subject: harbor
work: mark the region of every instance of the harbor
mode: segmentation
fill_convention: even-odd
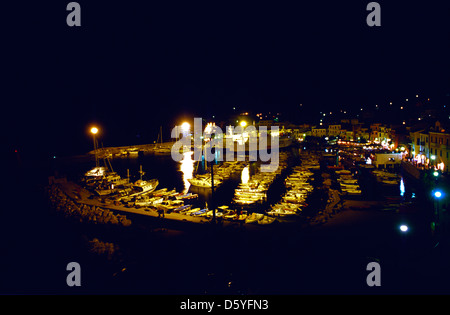
[[[380,208],[400,207],[400,195],[405,189],[403,180],[396,174],[385,171],[371,169],[364,163],[357,169],[348,170],[343,167],[328,166],[326,154],[309,152],[294,147],[280,152],[279,167],[272,172],[260,172],[260,162],[239,161],[207,163],[192,161],[192,153],[186,153],[182,162],[175,162],[168,157],[156,155],[130,156],[112,159],[104,158],[101,167],[98,159],[94,168],[91,162],[84,163],[81,169],[71,175],[70,180],[50,178],[50,184],[56,184],[64,195],[78,205],[100,208],[123,214],[139,215],[158,220],[177,222],[183,224],[203,224],[218,223],[222,226],[260,226],[264,228],[280,224],[288,224],[300,226],[325,223],[328,218],[342,209],[347,201],[349,206],[364,208],[364,201],[358,202],[369,195],[374,185],[393,187],[396,203],[393,207],[391,199],[375,200]],[[377,180],[369,187],[360,181],[361,174],[368,171]]]
[[[280,167],[277,173],[261,174],[258,162],[215,163],[213,170],[214,177],[222,183],[213,189],[191,185],[188,179],[211,175],[210,163],[176,162],[166,156],[156,155],[117,158],[109,160],[116,174],[110,177],[115,180],[117,190],[103,194],[91,180],[88,186],[85,178],[95,166],[93,159],[77,164],[70,160],[67,176],[52,177],[48,192],[52,200],[52,208],[75,226],[85,226],[89,234],[87,247],[96,246],[98,254],[107,257],[111,271],[102,271],[101,283],[109,283],[118,292],[126,286],[123,281],[131,281],[136,285],[142,276],[153,284],[154,292],[231,293],[235,294],[269,292],[322,292],[321,282],[313,275],[323,271],[320,267],[326,259],[332,259],[343,270],[349,286],[353,288],[358,275],[353,273],[354,264],[366,260],[354,251],[355,247],[365,253],[376,252],[383,257],[396,253],[396,242],[379,250],[379,243],[397,234],[388,229],[408,213],[410,229],[416,229],[423,224],[411,218],[416,216],[417,199],[420,194],[405,180],[403,187],[394,175],[399,173],[377,170],[364,163],[347,167],[331,165],[325,150],[304,150],[294,147],[280,153]],[[121,196],[118,192],[139,181],[158,183],[156,187],[151,186],[148,192],[139,194],[129,187],[130,192]],[[363,247],[351,236],[359,230],[358,235],[377,235],[376,241],[367,243]],[[288,269],[282,272],[276,265],[291,258],[302,267],[297,270]],[[284,288],[271,287],[278,277],[283,277]],[[317,258],[314,250],[315,246],[328,249]],[[301,285],[289,280],[290,275],[303,280]],[[293,243],[302,254],[298,256],[292,252]],[[327,273],[328,277],[341,281],[341,277]],[[216,210],[215,225],[211,211],[214,206]],[[159,275],[154,275],[155,268],[165,271]],[[124,251],[128,252],[126,258],[119,258]],[[180,261],[184,262],[184,268],[179,268]],[[383,191],[374,196],[372,191]],[[108,188],[103,181],[101,187]],[[243,260],[247,267],[241,266]],[[380,225],[385,229],[377,230]]]

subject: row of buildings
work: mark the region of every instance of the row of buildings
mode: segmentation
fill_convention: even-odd
[[[426,168],[431,167],[437,168],[445,172],[449,172],[450,152],[450,128],[437,120],[433,125],[425,125],[410,131],[410,155],[415,164]]]
[[[366,142],[371,142],[389,145],[396,142],[396,134],[394,129],[384,124],[380,123],[365,124],[356,119],[342,119],[340,123],[336,123],[332,124],[313,126],[305,124],[303,125],[293,125],[285,122],[275,123],[271,121],[265,121],[259,122],[259,125],[264,125],[268,126],[273,125],[278,125],[280,129],[280,133],[286,133],[301,141],[305,139],[308,136],[338,138],[345,141]]]
[[[342,119],[340,123],[313,125],[293,125],[286,122],[258,121],[259,125],[264,125],[268,126],[275,125],[279,126],[280,130],[280,134],[287,134],[298,140],[303,141],[307,136],[320,137],[334,137],[344,141],[349,141],[367,143],[378,143],[393,150],[400,148],[409,154],[405,155],[419,168],[432,168],[439,169],[443,172],[450,172],[450,126],[439,121],[429,122],[420,121],[420,123],[409,126],[404,124],[397,126],[393,126],[380,123],[365,124],[357,119]]]

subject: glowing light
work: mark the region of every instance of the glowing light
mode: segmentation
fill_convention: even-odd
[[[249,170],[249,166],[246,166],[242,171],[241,176],[241,180],[242,184],[247,184],[250,178]]]
[[[190,184],[188,180],[189,179],[193,178],[194,165],[195,161],[194,160],[193,161],[191,155],[194,153],[192,151],[183,153],[183,157],[184,156],[182,161],[180,161],[180,169],[183,174],[184,189],[183,193],[187,193],[190,187]]]
[[[240,124],[240,126],[245,127],[247,126],[247,122],[245,121],[241,121]]]
[[[97,134],[99,130],[98,129],[97,127],[92,127],[90,130],[91,133],[95,135],[96,134]]]
[[[441,198],[442,197],[442,193],[440,191],[436,191],[434,194],[435,197],[437,198]]]
[[[405,191],[405,187],[404,183],[403,178],[401,178],[400,185],[400,195],[403,196],[404,196]]]
[[[183,124],[182,122],[181,129],[182,131],[187,132],[190,130],[190,124],[188,122],[184,122]]]
[[[407,225],[400,225],[399,229],[401,230],[399,231],[406,232],[407,232],[409,228],[408,227]]]

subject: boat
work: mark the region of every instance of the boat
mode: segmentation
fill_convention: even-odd
[[[248,216],[247,212],[245,211],[243,211],[237,216],[236,221],[241,221],[245,222],[245,221]]]
[[[215,216],[217,217],[221,217],[223,216],[223,212],[219,211],[216,210],[215,212]],[[213,210],[209,210],[206,214],[207,217],[212,217],[213,215]]]
[[[149,193],[153,192],[159,183],[160,182],[156,179],[152,179],[148,181],[140,180],[136,181],[132,186],[133,190],[133,192],[131,196],[141,195],[139,194]]]
[[[264,215],[264,214],[254,212],[245,219],[245,223],[249,224],[254,223],[255,223],[260,220],[263,219]]]
[[[238,216],[235,210],[233,210],[226,209],[223,214],[223,218],[229,220],[237,220],[238,218]]]
[[[167,190],[167,188],[164,188],[156,190],[153,192],[153,196],[162,196],[166,194]]]
[[[276,222],[276,218],[268,216],[264,216],[262,219],[257,221],[258,224],[263,225],[268,225],[273,223]]]
[[[362,191],[361,193],[361,190],[355,189],[351,189],[353,190],[346,190],[345,192],[349,195],[361,195]]]
[[[86,177],[102,177],[106,174],[107,170],[106,167],[94,167],[94,168],[90,170],[83,175]]]
[[[208,211],[208,209],[202,209],[198,211],[191,214],[193,216],[206,216],[206,214]]]
[[[193,193],[189,192],[189,193],[182,195],[178,195],[177,194],[176,199],[183,200],[187,199],[188,200],[198,198],[198,194]]]
[[[185,212],[184,214],[188,215],[192,215],[192,214],[197,212],[201,210],[200,208],[193,208],[195,209],[190,209],[186,211]]]
[[[180,213],[186,212],[187,211],[191,209],[192,205],[183,205],[177,208],[173,209],[173,212]]]
[[[204,188],[211,188],[212,186],[212,182],[210,178],[208,177],[200,177],[196,176],[196,177],[189,179],[187,179],[188,181],[192,186]],[[218,179],[214,179],[214,187],[217,187],[223,183]]]
[[[398,185],[400,181],[398,180],[381,180],[382,184],[391,185]]]
[[[343,174],[351,174],[351,171],[347,170],[339,170],[335,171],[335,173],[340,175]]]

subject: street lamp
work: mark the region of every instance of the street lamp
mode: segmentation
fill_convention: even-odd
[[[97,155],[97,150],[96,139],[95,137],[99,130],[97,127],[93,126],[90,130],[90,131],[93,136],[94,149],[95,159],[96,167],[100,167],[99,166]]]
[[[240,124],[240,126],[244,127],[243,128],[247,126],[247,122],[245,121],[241,121]]]
[[[182,122],[181,129],[183,132],[188,132],[190,129],[190,124],[188,122],[184,122],[183,124]]]

